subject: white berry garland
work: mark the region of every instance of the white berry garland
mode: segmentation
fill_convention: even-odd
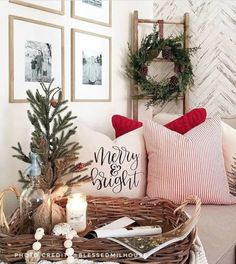
[[[67,261],[68,264],[72,264],[75,260],[74,256],[73,256],[75,252],[72,246],[73,246],[73,241],[72,243],[73,238],[77,236],[77,232],[71,228],[71,226],[67,223],[63,223],[56,225],[53,229],[53,234],[57,236],[63,235],[66,239],[64,243],[65,250],[65,254],[67,257],[66,261]],[[36,242],[33,243],[32,248],[34,251],[39,252],[42,246],[40,242],[39,242],[43,237],[45,233],[44,229],[42,228],[38,228],[35,233],[34,237],[36,241]]]
[[[42,245],[41,244],[39,241],[42,239],[45,233],[44,229],[42,228],[38,228],[35,233],[34,237],[36,240],[37,241],[33,243],[32,248],[33,250],[38,251],[40,250]]]
[[[75,260],[74,256],[73,256],[75,252],[72,246],[73,246],[73,241],[72,243],[73,238],[77,236],[77,232],[71,228],[71,226],[67,223],[63,223],[56,225],[53,229],[53,233],[57,236],[64,235],[66,239],[64,243],[65,250],[65,254],[67,257],[67,263],[70,264],[74,262]]]

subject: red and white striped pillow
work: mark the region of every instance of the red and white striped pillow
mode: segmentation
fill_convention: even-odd
[[[236,203],[236,197],[230,196],[224,164],[222,149],[222,135],[220,118],[214,118],[198,126],[183,135],[172,131],[152,121],[147,121],[144,125],[144,135],[149,159],[148,168],[148,174],[147,195],[151,197],[160,197],[173,200],[177,203],[181,203],[187,196],[193,194],[199,196],[204,204],[229,204]]]

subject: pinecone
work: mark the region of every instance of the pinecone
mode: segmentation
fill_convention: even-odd
[[[140,73],[145,76],[147,76],[148,72],[148,66],[144,64],[142,64],[140,69]]]
[[[46,142],[45,138],[42,137],[40,140],[40,145],[42,146],[46,144]]]
[[[151,51],[150,54],[151,57],[156,58],[159,56],[160,52],[156,49],[155,49]]]
[[[174,72],[177,73],[183,73],[185,69],[185,66],[180,64],[175,64],[174,67]]]
[[[162,51],[162,57],[165,59],[172,59],[173,57],[173,55],[170,48],[169,47],[165,47]]]
[[[52,99],[50,102],[51,106],[54,108],[56,108],[58,104],[58,100]]]
[[[178,86],[179,82],[179,81],[178,77],[174,75],[174,76],[171,77],[169,83],[169,85],[172,87],[170,88],[174,88],[174,89]]]

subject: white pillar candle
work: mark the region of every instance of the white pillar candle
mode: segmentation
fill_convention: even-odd
[[[86,197],[84,194],[78,193],[74,193],[76,194],[72,194],[68,199],[66,207],[67,222],[75,231],[80,232],[84,231],[86,229],[87,221],[87,204]]]

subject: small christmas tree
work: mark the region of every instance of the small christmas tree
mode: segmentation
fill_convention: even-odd
[[[71,111],[67,112],[68,105],[66,107],[67,100],[63,100],[60,87],[52,88],[53,79],[47,88],[43,82],[40,83],[43,93],[42,95],[37,88],[35,95],[29,90],[27,92],[28,100],[32,109],[27,111],[29,119],[34,128],[31,139],[30,148],[32,152],[39,154],[41,161],[42,168],[41,187],[46,190],[52,189],[56,186],[66,185],[70,186],[78,184],[82,182],[90,180],[90,176],[85,176],[77,175],[69,179],[65,176],[83,172],[91,163],[91,161],[85,163],[77,162],[78,158],[78,150],[81,148],[77,142],[70,142],[71,137],[76,133],[77,127],[73,125],[73,120],[77,117],[72,115]],[[18,153],[13,156],[27,163],[31,163],[31,156],[25,154],[19,141],[17,147],[11,147]],[[19,171],[20,177],[19,181],[26,185],[29,181],[29,178]]]

